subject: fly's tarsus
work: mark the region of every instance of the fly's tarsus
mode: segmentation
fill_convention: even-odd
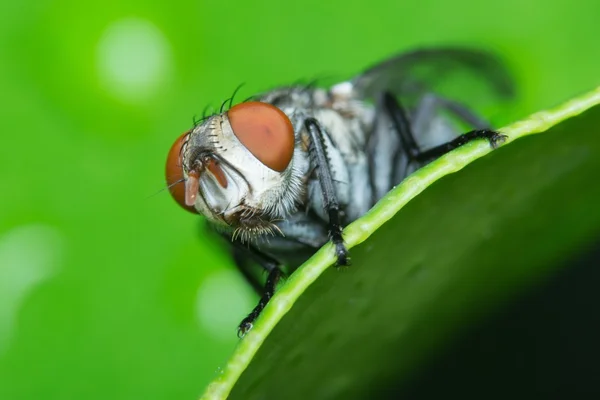
[[[500,145],[505,142],[508,137],[508,136],[496,131],[490,130],[484,130],[478,132],[486,132],[484,133],[483,133],[483,137],[487,139],[492,147],[492,148],[496,149]]]
[[[335,244],[336,250],[336,254],[337,260],[336,267],[349,266],[351,265],[351,260],[349,256],[349,252],[343,243],[334,241],[332,242]]]
[[[421,153],[418,160],[421,161],[429,161],[447,153],[472,141],[480,139],[486,139],[494,150],[496,148],[507,139],[507,136],[496,131],[488,129],[484,129],[482,130],[474,130],[461,135],[450,141]]]
[[[251,313],[248,317],[244,318],[238,327],[237,331],[237,335],[240,339],[244,337],[249,330],[252,329],[253,325],[253,321],[257,318],[258,314],[254,315],[254,317]]]
[[[329,237],[331,241],[335,247],[336,259],[336,266],[350,266],[350,261],[349,252],[345,246],[343,242],[342,230],[342,226],[340,222],[339,211],[336,207],[329,210]]]
[[[278,268],[275,268],[270,271],[266,281],[264,292],[258,304],[247,317],[242,320],[238,327],[238,337],[241,338],[252,328],[255,321],[266,306],[271,298],[274,294],[277,283],[283,275],[282,271]]]
[[[506,140],[507,136],[490,129],[477,129],[461,135],[450,141],[426,150],[421,150],[418,145],[415,139],[413,130],[405,109],[398,99],[392,93],[386,92],[383,95],[383,103],[392,121],[392,124],[402,143],[405,153],[411,161],[422,163],[428,162],[445,154],[471,141],[478,139],[487,139],[491,146],[495,149]],[[449,102],[438,101],[441,106],[445,108],[467,122],[473,122],[474,118],[470,113],[466,113],[460,108],[456,108],[455,103]]]
[[[254,322],[268,303],[275,292],[276,286],[278,282],[284,275],[279,263],[270,257],[248,243],[245,244],[238,240],[234,240],[232,243],[234,247],[234,257],[236,261],[236,265],[253,286],[261,297],[256,307],[240,323],[238,327],[238,337],[241,338],[253,327]],[[253,264],[248,262],[248,260],[258,263],[268,274],[265,284],[263,285],[258,277],[252,271]],[[226,238],[230,237],[225,233],[221,233]]]

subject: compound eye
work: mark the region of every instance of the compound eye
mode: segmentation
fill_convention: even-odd
[[[283,172],[287,167],[292,159],[294,148],[294,132],[292,124],[286,114],[278,108],[268,103],[256,102],[245,102],[232,107],[228,112],[228,117],[234,133],[240,141],[259,161],[272,170]]]
[[[186,204],[186,185],[183,172],[182,159],[182,148],[190,132],[188,131],[179,137],[172,146],[168,154],[166,165],[166,179],[169,191],[176,202],[188,211],[196,213],[196,209],[192,206]]]

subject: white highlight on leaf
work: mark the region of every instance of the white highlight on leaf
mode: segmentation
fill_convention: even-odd
[[[171,49],[167,39],[163,34],[154,24],[147,20],[138,18],[127,18],[114,22],[108,26],[101,37],[97,47],[97,68],[100,79],[105,88],[119,99],[129,102],[138,102],[148,98],[155,94],[160,85],[168,76],[172,61]]]
[[[22,304],[35,287],[55,273],[60,261],[64,241],[60,232],[49,226],[38,224],[33,224],[14,228],[0,237],[0,355],[7,349],[16,328],[15,324],[18,311]]]

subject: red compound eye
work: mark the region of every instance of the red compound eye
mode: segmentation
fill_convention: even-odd
[[[232,107],[228,112],[228,117],[234,133],[243,145],[262,163],[270,169],[280,172],[284,171],[292,159],[294,148],[294,130],[289,118],[278,108],[268,103],[256,102],[245,102]]]
[[[196,211],[193,205],[188,205],[185,200],[189,200],[190,195],[188,194],[186,199],[186,183],[184,179],[181,155],[182,147],[189,133],[188,131],[179,137],[172,146],[168,154],[166,165],[166,179],[169,191],[176,202],[188,211],[196,213]]]

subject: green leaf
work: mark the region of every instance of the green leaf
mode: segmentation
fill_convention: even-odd
[[[596,176],[600,168],[600,105],[600,88],[550,111],[540,112],[500,130],[509,137],[505,145],[480,160],[491,151],[486,141],[471,143],[439,159],[411,175],[385,197],[366,215],[345,229],[345,239],[352,252],[353,266],[343,269],[328,268],[335,261],[332,246],[327,244],[290,277],[278,291],[253,328],[240,342],[229,362],[207,389],[203,399],[224,398],[231,392],[231,398],[359,398],[378,384],[401,380],[429,353],[466,322],[541,279],[600,231],[600,213],[592,212],[600,202],[600,190]]]

